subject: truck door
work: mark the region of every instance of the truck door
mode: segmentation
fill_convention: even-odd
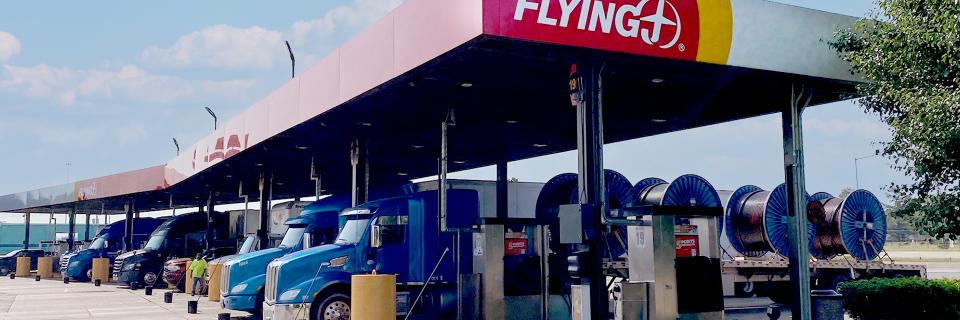
[[[379,248],[370,248],[369,258],[373,263],[369,271],[374,269],[381,274],[397,274],[399,279],[404,277],[408,269],[409,243],[407,228],[409,219],[405,216],[381,216],[376,218],[371,226],[373,231],[371,236],[376,237],[379,233]]]

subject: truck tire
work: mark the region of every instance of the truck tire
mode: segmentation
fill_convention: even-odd
[[[770,283],[769,288],[769,297],[772,301],[776,303],[789,305],[792,304],[792,299],[791,287],[788,282],[783,283]]]
[[[735,283],[734,286],[735,297],[742,298],[746,298],[753,297],[756,293],[756,288],[755,283],[751,281],[740,283]]]
[[[350,320],[350,299],[347,295],[339,293],[333,293],[321,299],[318,299],[321,303],[314,303],[311,309],[311,320]]]
[[[258,319],[261,317],[262,313],[263,304],[265,300],[265,294],[262,288],[257,294],[255,301],[254,311],[251,313],[256,316],[254,317]]]

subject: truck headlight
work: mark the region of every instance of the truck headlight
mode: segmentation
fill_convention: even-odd
[[[139,264],[141,263],[130,263],[132,264],[128,264],[124,265],[122,269],[125,271],[135,270],[139,270],[141,265]]]
[[[232,292],[234,294],[239,294],[243,292],[248,286],[248,285],[244,283],[233,287]]]
[[[291,290],[285,291],[280,297],[279,299],[285,301],[295,299],[298,294],[300,293],[300,289],[293,289]]]

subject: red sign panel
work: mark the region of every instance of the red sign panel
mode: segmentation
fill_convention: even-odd
[[[486,33],[515,38],[605,50],[692,61],[696,60],[700,34],[700,17],[696,0],[485,0]]]
[[[504,250],[505,255],[512,256],[519,255],[523,255],[527,254],[527,239],[515,239],[507,238],[504,242]]]
[[[676,235],[676,257],[691,257],[698,256],[699,250],[699,243],[698,236],[694,235]]]

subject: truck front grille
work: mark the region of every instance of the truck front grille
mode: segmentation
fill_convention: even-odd
[[[278,274],[278,266],[271,263],[267,266],[265,289],[265,301],[271,304],[275,303],[276,297]]]
[[[60,262],[60,271],[61,273],[65,273],[67,272],[67,268],[69,259],[69,257],[65,255],[63,256],[62,256],[59,262]]]
[[[126,259],[116,259],[113,265],[112,272],[114,274],[113,277],[114,279],[118,278],[118,274],[122,267],[123,261]]]
[[[222,265],[221,269],[220,280],[220,292],[221,296],[227,296],[228,293],[232,285],[229,281],[230,277],[229,276],[231,264],[227,263]]]

